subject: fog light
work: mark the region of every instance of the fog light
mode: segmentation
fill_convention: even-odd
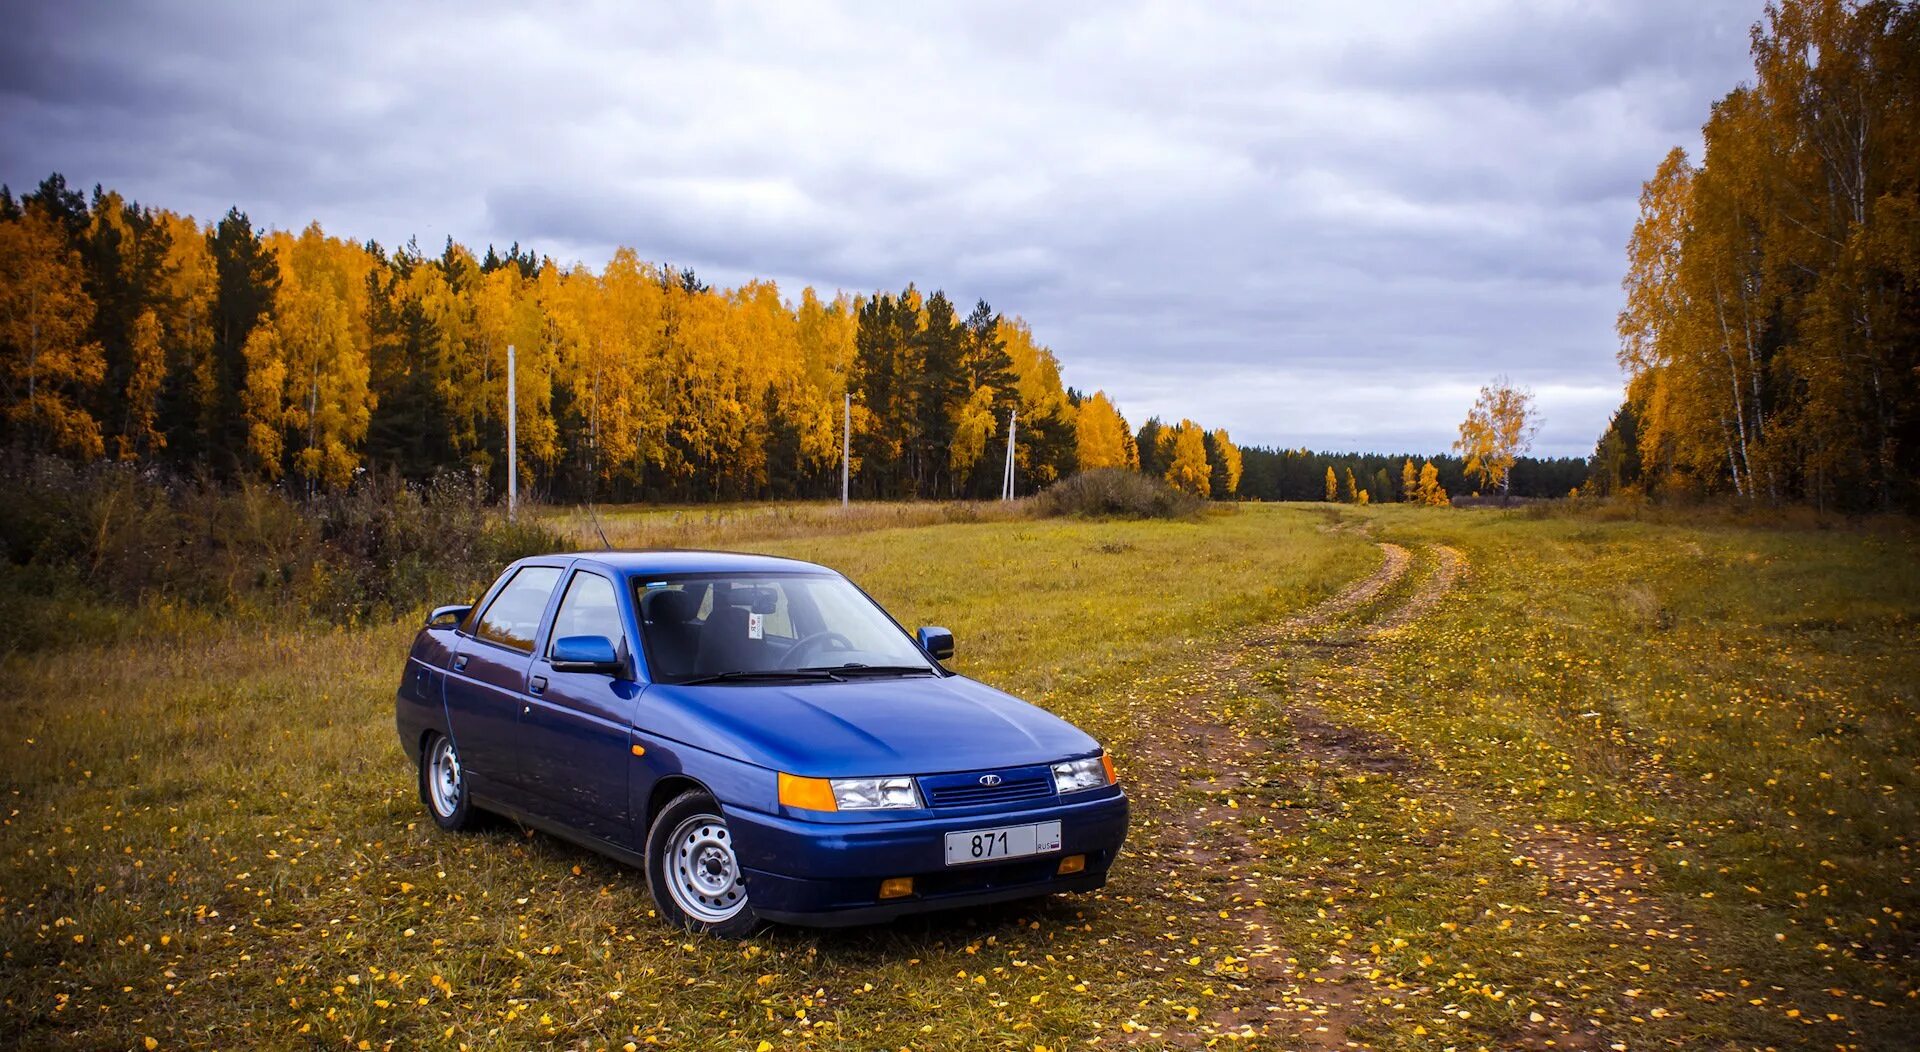
[[[1069,875],[1084,871],[1086,863],[1086,856],[1082,854],[1063,857],[1057,866],[1056,875]]]
[[[884,879],[881,885],[878,898],[885,899],[904,897],[913,894],[914,888],[914,880],[910,877]]]

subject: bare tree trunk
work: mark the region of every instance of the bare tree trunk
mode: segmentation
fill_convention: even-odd
[[[1716,316],[1722,331],[1722,350],[1728,364],[1734,422],[1738,439],[1739,466],[1734,470],[1736,490],[1742,498],[1751,496],[1750,487],[1743,487],[1741,479],[1743,473],[1750,481],[1751,475],[1751,463],[1748,456],[1748,432],[1736,361],[1731,348],[1731,333],[1726,318],[1723,299],[1716,279],[1715,288],[1715,300]]]

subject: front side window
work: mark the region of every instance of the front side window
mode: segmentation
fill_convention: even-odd
[[[573,636],[596,636],[606,638],[619,650],[624,634],[613,584],[606,577],[583,571],[575,574],[569,583],[557,612],[549,646],[553,640]]]
[[[914,642],[875,604],[844,578],[828,575],[698,576],[636,582],[644,643],[653,678],[665,683],[782,678],[847,678],[880,675],[932,675],[937,673]]]
[[[520,569],[488,606],[478,621],[475,634],[481,639],[531,654],[541,618],[561,572],[557,567],[527,566]]]

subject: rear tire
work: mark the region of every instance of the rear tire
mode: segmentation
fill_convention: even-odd
[[[651,894],[663,918],[685,930],[736,939],[750,935],[761,923],[750,905],[745,878],[729,830],[716,800],[705,791],[691,790],[674,798],[661,810],[649,829],[646,852],[646,872]]]
[[[422,801],[438,826],[449,831],[461,831],[473,828],[479,816],[472,806],[465,775],[455,743],[447,736],[434,733],[428,735],[423,747],[419,765],[419,788]]]

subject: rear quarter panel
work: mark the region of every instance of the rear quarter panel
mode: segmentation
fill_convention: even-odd
[[[446,733],[446,717],[444,699],[445,673],[455,649],[456,631],[452,626],[422,628],[417,634],[409,653],[396,694],[396,728],[402,749],[417,764],[423,737],[428,730]]]

